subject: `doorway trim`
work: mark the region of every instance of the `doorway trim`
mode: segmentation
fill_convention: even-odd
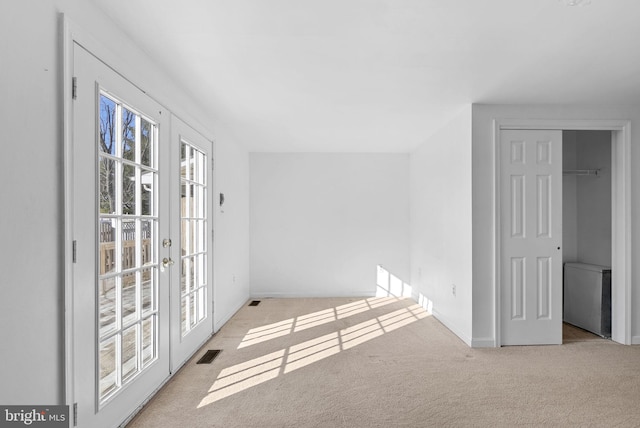
[[[631,174],[631,159],[630,155],[631,143],[631,120],[548,119],[495,119],[493,130],[494,168],[494,246],[495,250],[494,259],[494,329],[495,345],[501,347],[501,311],[500,292],[502,280],[500,275],[501,265],[500,207],[502,202],[500,198],[500,135],[502,130],[598,130],[611,131],[612,137],[612,340],[622,344],[632,345],[631,328]]]

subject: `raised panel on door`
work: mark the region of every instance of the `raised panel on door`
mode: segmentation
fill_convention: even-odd
[[[551,298],[553,291],[552,287],[554,283],[552,276],[552,257],[538,257],[537,260],[536,272],[537,278],[537,294],[536,298],[537,306],[537,315],[538,319],[550,319],[552,306]]]
[[[537,175],[536,180],[536,188],[537,198],[536,203],[537,207],[536,214],[536,236],[539,238],[551,238],[552,216],[553,218],[552,205],[552,177],[547,174],[542,175]]]
[[[509,276],[511,290],[510,291],[510,320],[521,320],[525,319],[525,298],[526,272],[525,265],[526,259],[522,257],[512,257],[510,265],[510,278]]]
[[[511,237],[515,239],[518,238],[525,238],[526,221],[525,204],[525,196],[526,180],[524,175],[510,175],[510,198],[509,203],[510,207]]]
[[[500,261],[500,340],[502,345],[547,344],[561,343],[562,323],[561,314],[562,296],[562,254],[560,250],[562,228],[561,219],[562,135],[560,131],[502,130],[500,136],[500,216],[501,220]]]

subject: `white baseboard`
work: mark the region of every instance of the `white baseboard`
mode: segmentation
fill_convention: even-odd
[[[432,315],[446,327],[462,340],[466,344],[471,347],[472,345],[472,341],[470,337],[465,334],[456,326],[445,317],[436,310],[434,310]]]
[[[314,291],[301,293],[299,292],[251,292],[251,299],[268,298],[322,298],[345,297],[375,297],[375,292],[364,292],[360,290],[349,290],[338,293],[329,293],[322,291]]]
[[[473,338],[471,343],[471,347],[474,348],[491,348],[496,347],[496,342],[493,338],[487,337],[485,338]]]
[[[214,334],[223,326],[247,303],[249,299],[242,301],[229,311],[228,311],[221,317],[217,319],[214,313]]]
[[[632,336],[631,340],[631,344],[634,345],[640,345],[640,336]]]

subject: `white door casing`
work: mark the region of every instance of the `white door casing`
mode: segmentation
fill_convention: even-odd
[[[500,344],[507,345],[562,344],[562,161],[562,130],[501,130],[500,135],[500,253]]]

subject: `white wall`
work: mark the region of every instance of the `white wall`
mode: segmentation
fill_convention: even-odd
[[[436,317],[468,344],[472,342],[472,299],[471,184],[471,106],[468,106],[436,134],[423,143],[411,156],[411,285],[420,302],[425,302]]]
[[[380,264],[403,281],[409,281],[409,156],[396,154],[271,154],[252,153],[250,157],[251,187],[251,296],[370,296],[376,293],[376,265]]]
[[[65,403],[64,346],[64,219],[62,69],[59,13],[63,13],[109,51],[108,58],[118,58],[116,67],[127,77],[139,85],[150,95],[190,124],[211,137],[212,121],[204,112],[197,99],[184,92],[173,79],[165,75],[101,13],[85,0],[43,0],[23,2],[0,2],[0,56],[3,60],[0,69],[0,114],[3,126],[3,154],[0,158],[0,178],[3,184],[0,208],[0,238],[5,244],[0,251],[2,274],[0,281],[0,362],[0,404],[61,404]],[[246,183],[231,186],[234,197],[239,201],[237,209],[245,219],[231,222],[220,221],[222,227],[235,228],[239,233],[219,240],[216,247],[228,249],[227,263],[240,272],[242,281],[248,281],[246,224],[248,219],[247,155],[240,150],[225,149],[223,141],[217,141],[222,151],[217,164],[225,162],[224,156],[230,156],[228,169],[219,176],[221,184],[237,179]],[[222,300],[233,303],[248,298],[246,282],[244,286],[235,288]]]
[[[578,177],[574,175],[563,175],[562,181],[563,185],[563,200],[562,211],[563,215],[562,219],[563,233],[562,247],[563,255],[563,262],[573,262],[578,261],[578,214],[577,191],[577,183]],[[577,164],[576,136],[576,131],[571,130],[562,132],[563,164],[563,170],[574,170],[578,169]]]
[[[600,169],[600,173],[597,177],[593,175],[563,176],[563,254],[565,262],[575,261],[606,266],[611,266],[612,234],[611,201],[611,133],[607,131],[563,131],[563,169],[583,170],[588,169]]]
[[[578,169],[600,169],[602,173],[598,176],[579,176],[577,182],[577,196],[578,232],[577,237],[578,261],[606,266],[611,266],[612,240],[611,182],[611,133],[607,131],[578,131],[576,140]]]
[[[64,403],[63,360],[64,343],[63,338],[63,204],[61,116],[59,85],[60,81],[57,28],[58,19],[55,2],[38,2],[38,7],[34,7],[34,2],[1,2],[0,9],[0,55],[3,60],[0,69],[0,116],[2,120],[2,155],[0,159],[0,175],[2,182],[2,202],[0,206],[0,240],[4,243],[0,252],[2,275],[0,279],[0,362],[0,380],[0,402],[7,404],[46,403]]]
[[[473,338],[479,342],[490,344],[495,338],[495,228],[494,222],[495,200],[494,188],[495,154],[493,143],[494,121],[498,119],[547,119],[599,120],[616,119],[631,121],[631,165],[640,165],[640,150],[635,150],[640,144],[640,133],[633,131],[640,122],[640,106],[542,106],[492,105],[474,104],[473,109],[473,286]],[[630,172],[631,176],[631,237],[630,248],[632,261],[640,243],[640,229],[637,218],[640,207],[640,170],[632,167]],[[640,297],[637,291],[640,280],[640,268],[636,262],[630,265],[631,273],[631,334],[633,343],[640,343]]]
[[[223,128],[217,127],[215,147],[215,179],[216,179],[214,200],[215,218],[215,241],[214,256],[215,260],[214,273],[215,282],[214,301],[214,319],[216,332],[248,299],[250,287],[249,264],[250,259],[249,218],[249,156],[247,151],[224,132]],[[219,193],[224,193],[225,201],[223,206],[219,206]]]

